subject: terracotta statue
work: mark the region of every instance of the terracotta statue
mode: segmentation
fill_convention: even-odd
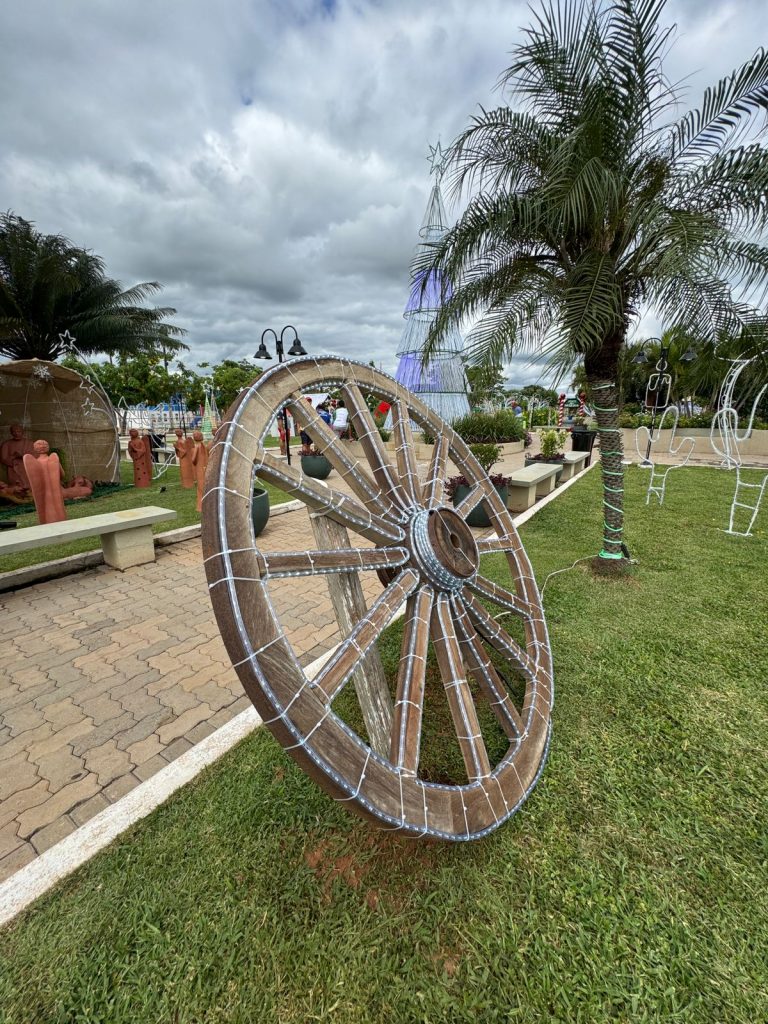
[[[63,495],[65,499],[76,499],[90,497],[93,491],[93,483],[84,476],[75,476],[68,485],[63,488]]]
[[[6,501],[16,505],[23,504],[27,504],[29,500],[29,490],[19,485],[10,485],[0,480],[0,501]]]
[[[33,443],[33,454],[24,454],[24,468],[29,480],[40,525],[66,520],[62,484],[63,471],[58,456],[50,453],[50,448],[47,441],[40,439]]]
[[[134,472],[134,485],[138,488],[145,488],[150,486],[152,481],[152,471],[151,452],[147,443],[148,438],[141,438],[137,429],[132,427],[129,432],[128,454],[133,462]]]
[[[0,461],[6,468],[8,485],[21,487],[26,490],[30,490],[30,483],[25,470],[23,460],[24,456],[33,452],[33,443],[25,436],[22,424],[14,423],[10,425],[11,437],[3,442],[0,446]]]
[[[181,483],[183,488],[191,488],[195,486],[195,469],[191,457],[194,450],[195,444],[194,440],[190,437],[184,435],[182,429],[176,428],[175,432],[177,440],[174,442],[174,446],[180,471]]]
[[[207,466],[209,453],[201,432],[197,429],[192,435],[194,446],[191,456],[192,463],[194,467],[195,478],[197,487],[197,499],[196,508],[201,512],[205,473]]]

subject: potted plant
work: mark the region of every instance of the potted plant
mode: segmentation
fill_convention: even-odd
[[[557,480],[561,476],[564,465],[564,455],[563,448],[568,435],[566,430],[551,429],[541,432],[540,439],[541,449],[539,454],[532,456],[525,455],[525,466],[540,464],[541,462],[559,465],[560,469],[557,474]]]
[[[470,445],[470,449],[482,467],[489,475],[490,481],[495,487],[506,507],[510,478],[500,474],[490,474],[491,467],[498,461],[501,449],[495,444],[476,444]],[[446,496],[451,499],[454,506],[458,506],[469,493],[472,487],[466,477],[459,475],[448,479],[446,483]],[[477,527],[489,527],[491,523],[483,501],[466,515],[466,525]]]
[[[269,518],[270,510],[269,499],[267,491],[257,483],[254,483],[251,507],[251,514],[254,533],[254,537],[258,537],[264,529]]]
[[[315,446],[311,446],[309,454],[301,454],[301,462],[302,472],[307,476],[318,479],[323,480],[327,478],[332,470],[332,466],[329,460]]]

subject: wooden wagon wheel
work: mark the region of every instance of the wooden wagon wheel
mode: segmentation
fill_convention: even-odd
[[[468,841],[491,832],[518,809],[536,782],[547,756],[553,691],[549,642],[538,590],[511,517],[488,478],[461,438],[417,397],[388,376],[356,361],[326,357],[294,359],[263,374],[230,410],[212,448],[203,503],[203,547],[212,603],[229,655],[257,711],[284,748],[331,796],[383,826],[409,835]],[[314,678],[308,678],[283,630],[268,591],[272,579],[323,574],[357,580],[359,572],[378,572],[384,588]],[[264,554],[256,547],[249,515],[254,474],[302,500],[332,540],[324,549]],[[419,760],[426,662],[431,640],[468,778],[467,784],[441,785],[419,777]],[[285,405],[340,474],[354,497],[307,477],[263,446],[276,412]],[[300,395],[339,387],[366,459],[361,463]],[[405,604],[402,647],[394,701],[381,681],[376,640]],[[335,713],[331,703],[355,674],[366,676],[358,689],[370,744]],[[502,758],[492,766],[480,728],[475,694],[490,706],[509,744]],[[363,396],[371,394],[392,404],[395,453],[390,459]],[[515,586],[509,591],[482,576],[479,555],[504,551]],[[442,500],[449,459],[472,484],[468,496],[455,511]],[[437,438],[426,478],[420,480],[411,431],[412,421]],[[463,518],[483,500],[494,532],[477,542]],[[485,607],[489,603],[521,622],[525,639],[519,644]],[[524,682],[524,697],[515,705],[499,668],[499,656]],[[347,531],[374,544],[352,547]]]

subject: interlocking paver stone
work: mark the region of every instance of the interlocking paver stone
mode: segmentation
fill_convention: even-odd
[[[81,802],[94,796],[100,788],[96,775],[89,775],[84,778],[61,789],[42,804],[38,806],[25,811],[19,816],[19,835],[23,838],[29,838],[40,829],[51,823],[71,810]]]
[[[30,841],[38,854],[42,853],[73,832],[77,827],[76,823],[65,815],[60,817],[49,825],[41,829],[32,836]]]
[[[99,787],[104,787],[121,776],[131,771],[133,764],[127,752],[119,749],[115,740],[111,739],[99,747],[95,747],[85,752],[84,758],[87,769],[97,774]]]

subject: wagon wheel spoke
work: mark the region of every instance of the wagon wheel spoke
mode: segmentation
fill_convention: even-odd
[[[376,483],[371,479],[364,464],[353,458],[339,445],[337,436],[330,426],[326,424],[313,408],[295,392],[289,405],[295,419],[310,436],[316,446],[346,482],[355,495],[360,499],[371,512],[381,514],[387,507],[392,508],[392,502]]]
[[[404,488],[414,503],[420,503],[422,491],[415,456],[414,442],[409,413],[404,403],[398,399],[392,407],[392,420],[396,459],[398,471]]]
[[[399,547],[389,548],[346,548],[342,550],[322,550],[266,553],[258,552],[256,557],[261,579],[275,579],[322,574],[398,568],[408,561],[410,554],[406,548]]]
[[[463,601],[467,611],[477,630],[484,639],[506,659],[512,661],[527,679],[536,679],[536,665],[530,657],[520,646],[486,610],[477,599],[465,593]]]
[[[444,482],[450,445],[448,438],[442,434],[435,439],[434,448],[423,490],[423,503],[429,508],[435,507],[441,503],[443,495]]]
[[[538,617],[534,608],[528,603],[507,589],[484,577],[479,575],[467,583],[469,588],[475,593],[516,614],[527,619]]]
[[[419,583],[419,575],[411,569],[404,569],[378,598],[314,679],[312,685],[323,693],[328,702],[332,702],[349,679],[365,654],[396,615],[400,607]]]
[[[488,755],[481,732],[476,708],[467,680],[448,596],[440,594],[433,608],[431,623],[431,635],[437,661],[453,720],[456,735],[465,765],[469,781],[489,777],[491,770]]]
[[[434,598],[434,590],[426,585],[408,599],[406,608],[400,659],[398,671],[390,752],[390,760],[406,774],[415,775],[418,769],[427,657],[431,614]]]
[[[294,467],[262,450],[259,454],[257,464],[257,473],[260,478],[295,496],[314,510],[327,514],[353,531],[379,544],[387,545],[404,540],[404,532],[396,525],[378,516],[351,498],[305,475]]]
[[[494,666],[460,599],[453,599],[453,609],[460,649],[469,670],[488,700],[491,708],[506,735],[513,741],[522,735],[524,727],[522,720],[511,699],[505,683]]]
[[[342,392],[350,406],[352,424],[377,482],[394,504],[405,510],[414,504],[399,481],[398,474],[389,461],[378,428],[358,386],[352,383],[345,383]]]
[[[484,484],[476,484],[459,504],[455,508],[456,513],[464,519],[479,505],[486,493]]]
[[[479,554],[501,553],[512,550],[516,550],[519,546],[519,540],[511,534],[504,534],[500,535],[492,535],[481,538],[476,541]]]

